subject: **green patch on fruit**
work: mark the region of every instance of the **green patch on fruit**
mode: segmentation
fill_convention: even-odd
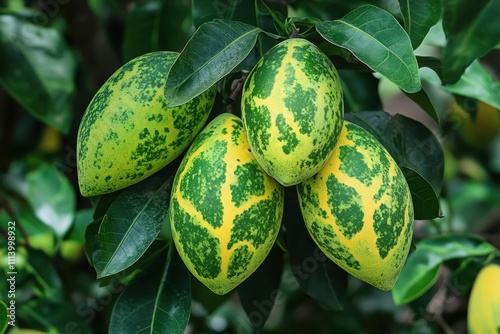
[[[265,192],[265,180],[259,167],[256,162],[251,162],[237,166],[234,174],[236,177],[236,183],[231,184],[231,198],[236,207],[239,207],[250,200],[253,196],[262,196]]]
[[[326,184],[328,195],[328,202],[331,214],[338,219],[336,219],[340,232],[349,239],[362,230],[364,224],[363,220],[364,216],[363,204],[361,200],[360,195],[354,188],[340,182],[332,173],[328,178]]]
[[[179,240],[178,244],[181,245],[179,252],[190,260],[186,264],[190,270],[195,270],[199,276],[210,279],[216,278],[220,274],[221,270],[220,241],[207,230],[198,224],[194,218],[179,208],[179,203],[175,200],[171,201],[172,208],[175,212],[175,219],[171,220],[175,226],[175,230]]]
[[[207,152],[202,152],[197,156],[193,158],[191,165],[187,170],[180,184],[180,191],[184,199],[190,201],[196,210],[202,215],[204,220],[208,222],[214,227],[220,227],[223,222],[223,212],[224,206],[221,200],[221,188],[226,180],[226,163],[224,159],[227,152],[227,144],[223,141],[218,141],[214,143],[214,149]]]

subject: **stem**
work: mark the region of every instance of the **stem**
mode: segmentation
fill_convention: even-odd
[[[295,27],[294,25],[292,32],[289,36],[288,38],[290,39],[295,38],[297,38],[299,35],[298,31]]]
[[[238,97],[241,93],[242,91],[243,85],[249,73],[250,72],[242,72],[242,73],[241,77],[237,80],[236,85],[236,87],[232,90],[227,99],[227,110],[229,113],[233,113],[234,107],[234,105]]]

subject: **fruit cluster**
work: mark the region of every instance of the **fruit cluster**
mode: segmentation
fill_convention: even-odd
[[[214,101],[216,88],[208,90],[186,104],[175,108],[167,108],[163,91],[165,77],[176,58],[176,53],[158,52],[145,55],[126,64],[109,79],[92,100],[82,120],[78,136],[77,154],[80,189],[85,197],[118,190],[141,180],[162,168],[182,153],[189,146],[177,171],[173,184],[169,210],[169,221],[175,246],[188,269],[203,283],[218,295],[229,292],[253,273],[267,256],[279,233],[284,207],[284,187],[296,186],[303,217],[309,233],[320,249],[333,261],[352,275],[382,290],[390,290],[394,284],[409,252],[413,229],[413,207],[409,188],[399,167],[382,145],[364,129],[344,120],[342,87],[335,66],[315,45],[304,39],[296,38],[283,41],[268,51],[257,63],[249,74],[243,86],[240,117],[223,112],[204,127]]]

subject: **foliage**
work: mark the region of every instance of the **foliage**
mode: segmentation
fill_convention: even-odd
[[[473,123],[480,106],[489,105],[488,112],[497,120],[500,107],[499,57],[500,33],[500,0],[427,0],[371,1],[181,0],[118,0],[58,1],[0,0],[0,227],[1,233],[0,314],[8,313],[8,222],[16,222],[16,327],[7,327],[7,333],[15,334],[29,328],[49,333],[126,333],[147,332],[248,333],[261,331],[267,333],[450,332],[465,333],[467,301],[478,272],[488,264],[500,262],[500,129],[496,129],[496,137],[479,147],[461,134],[465,116]],[[170,107],[189,101],[216,84],[217,95],[210,119],[225,111],[240,115],[241,88],[246,75],[268,49],[289,37],[303,37],[318,46],[338,68],[344,93],[345,118],[371,132],[395,159],[409,184],[416,216],[413,248],[392,292],[382,292],[355,279],[326,258],[306,232],[294,187],[285,188],[285,211],[278,239],[263,264],[233,292],[217,297],[187,272],[172,243],[167,212],[173,178],[180,158],[142,182],[109,194],[84,199],[78,192],[75,149],[78,126],[91,99],[107,78],[124,63],[149,51],[164,50],[181,52],[166,77],[164,92]],[[467,114],[452,112],[458,104]]]

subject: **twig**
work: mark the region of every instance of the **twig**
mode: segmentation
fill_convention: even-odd
[[[241,93],[244,83],[249,73],[250,72],[243,72],[241,76],[237,81],[236,83],[236,87],[232,90],[227,99],[227,110],[229,113],[233,113],[234,107],[234,105],[238,97]]]

